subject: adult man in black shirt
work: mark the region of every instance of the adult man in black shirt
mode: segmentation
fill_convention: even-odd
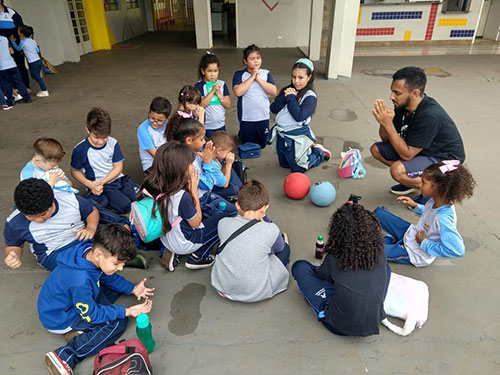
[[[382,99],[378,99],[374,102],[373,115],[380,125],[379,132],[382,142],[378,142],[372,145],[370,150],[374,158],[389,166],[391,175],[398,183],[391,188],[391,192],[398,195],[405,195],[419,190],[421,182],[420,176],[425,167],[443,160],[458,160],[462,163],[465,159],[464,146],[458,130],[454,122],[440,105],[433,99],[424,94],[427,79],[424,71],[417,67],[406,67],[397,71],[393,76],[390,98],[394,105],[394,110],[386,107]]]

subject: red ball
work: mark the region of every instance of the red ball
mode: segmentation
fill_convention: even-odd
[[[289,198],[299,200],[304,198],[308,194],[311,184],[309,178],[305,174],[298,172],[294,172],[287,176],[284,181],[283,186],[284,192]]]

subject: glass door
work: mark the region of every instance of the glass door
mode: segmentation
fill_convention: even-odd
[[[88,53],[92,51],[92,45],[90,39],[89,29],[88,28],[83,0],[67,0],[70,18],[72,26],[75,39],[81,55]]]

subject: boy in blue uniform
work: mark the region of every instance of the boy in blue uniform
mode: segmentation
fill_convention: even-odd
[[[49,332],[65,335],[68,344],[45,354],[45,362],[52,375],[70,375],[74,367],[86,357],[94,355],[104,348],[114,343],[123,333],[127,326],[129,316],[135,317],[142,313],[147,313],[151,310],[152,302],[148,297],[153,295],[154,288],[146,288],[144,279],[135,285],[115,273],[122,270],[125,262],[136,256],[135,239],[131,233],[120,225],[110,224],[99,228],[92,242],[86,241],[66,252],[58,260],[58,267],[51,273],[42,286],[38,299],[38,312],[40,321]],[[123,305],[113,304],[122,293],[136,296],[138,300],[144,298],[145,302],[127,308]]]
[[[14,199],[17,209],[8,217],[4,229],[6,265],[14,269],[19,268],[22,264],[21,260],[24,242],[30,243],[31,251],[40,265],[51,271],[57,266],[56,259],[65,251],[77,245],[80,241],[93,238],[99,222],[99,213],[88,200],[73,194],[54,192],[48,183],[40,179],[30,178],[20,182],[15,190]]]
[[[136,193],[139,186],[128,177],[122,173],[124,157],[116,139],[109,136],[111,132],[111,120],[109,113],[100,108],[95,108],[88,112],[86,130],[89,136],[74,147],[71,160],[71,174],[78,181],[87,187],[89,193],[88,197],[94,201],[102,207],[107,207],[119,214],[127,213],[130,209],[131,204],[136,198]]]

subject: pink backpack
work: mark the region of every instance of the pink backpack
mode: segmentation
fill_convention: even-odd
[[[153,373],[152,368],[147,351],[141,341],[137,339],[130,339],[104,349],[97,354],[94,361],[94,375],[152,375]]]

